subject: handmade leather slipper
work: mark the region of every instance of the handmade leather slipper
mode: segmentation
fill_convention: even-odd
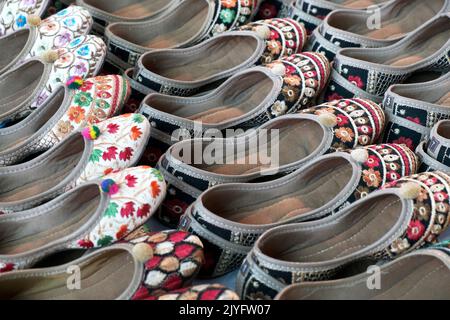
[[[25,119],[17,124],[4,129],[0,129],[0,166],[8,166],[16,164],[31,156],[47,150],[59,143],[68,135],[74,131],[108,119],[118,114],[126,101],[131,91],[125,79],[119,76],[107,76],[91,78],[85,81],[80,78],[69,78],[69,87],[61,87],[56,90],[47,102]],[[80,87],[77,91],[70,88]]]
[[[35,263],[49,256],[68,249],[85,248],[96,248],[106,246],[121,240],[131,232],[145,223],[157,209],[165,195],[166,185],[160,174],[157,170],[147,167],[137,167],[109,174],[105,176],[103,181],[83,184],[43,205],[29,210],[0,217],[0,227],[3,236],[0,245],[0,264],[12,266],[14,270],[31,268]]]
[[[28,16],[29,27],[12,33],[10,35],[0,38],[0,46],[2,49],[2,56],[0,60],[0,74],[21,62],[33,57],[40,56],[45,52],[49,50],[56,50],[66,46],[77,37],[87,35],[92,27],[92,18],[86,10],[80,7],[72,6],[42,21],[38,16]]]
[[[238,275],[237,288],[243,299],[272,299],[288,285],[305,282],[330,280],[348,277],[348,274],[341,274],[346,267],[356,262],[363,261],[369,265],[381,260],[393,260],[424,246],[435,243],[438,237],[449,226],[449,176],[441,171],[403,178],[388,185],[387,189],[376,192],[336,214],[320,221],[296,224],[274,228],[261,236],[243,264]]]
[[[386,92],[383,104],[387,119],[387,129],[384,136],[383,141],[389,143],[399,143],[406,144],[413,151],[423,140],[427,140],[433,127],[441,120],[450,118],[450,72],[442,77],[432,81],[422,83],[402,85],[394,85]],[[450,161],[446,165],[450,165]],[[434,143],[430,141],[430,144]]]
[[[328,153],[374,144],[378,139],[384,127],[384,116],[380,107],[368,101],[357,99],[327,104],[302,111],[301,114],[284,116],[267,123],[257,130],[237,138],[221,139],[197,139],[180,142],[171,147],[161,158],[158,164],[169,184],[169,193],[158,216],[161,221],[172,226],[177,224],[185,209],[203,192],[214,185],[238,182],[242,183],[289,173],[300,168],[312,160]],[[200,161],[185,155],[192,149],[207,155],[208,150],[223,150],[223,158],[216,158],[212,163],[206,158]],[[240,150],[238,155],[226,155],[226,150]]]
[[[108,173],[134,166],[138,161],[147,144],[150,128],[146,118],[138,114],[127,114],[107,120],[79,131],[74,132],[53,148],[33,160],[14,166],[0,168],[0,178],[2,182],[0,189],[0,213],[8,213],[26,210],[37,206],[74,187],[90,181],[100,179]]]
[[[3,74],[0,75],[0,91],[1,95],[0,104],[0,128],[14,123],[22,119],[47,102],[50,97],[58,87],[63,86],[70,78],[75,76],[82,78],[92,77],[99,73],[106,54],[106,47],[104,43],[100,38],[88,35],[76,38],[67,46],[56,51],[48,51],[43,55],[41,59],[32,59],[25,62]]]
[[[313,33],[312,38],[307,47],[308,51],[323,52],[331,62],[339,49],[344,48],[356,47],[369,48],[377,48],[389,46],[397,42],[434,17],[443,13],[450,9],[450,1],[444,0],[434,0],[426,2],[419,0],[397,0],[390,2],[379,9],[377,20],[381,21],[381,27],[374,29],[368,22],[373,21],[374,11],[370,9],[366,11],[350,10],[337,10],[332,12],[326,17],[321,25]],[[329,47],[335,48],[329,51]]]
[[[0,36],[3,36],[9,34],[26,27],[28,25],[27,16],[32,15],[42,17],[45,13],[50,1],[48,0],[31,1],[11,0],[4,0],[0,5]]]
[[[188,208],[180,223],[180,228],[200,236],[205,246],[206,263],[201,275],[211,277],[220,276],[237,269],[258,238],[266,231],[281,225],[322,219],[335,214],[352,203],[363,198],[387,184],[403,176],[416,172],[417,161],[415,155],[406,147],[398,145],[381,145],[369,147],[348,153],[337,153],[317,158],[290,175],[270,182],[247,184],[229,184],[217,186],[203,193],[193,205]]]
[[[376,290],[370,290],[367,285],[371,280],[369,274],[365,273],[348,278],[340,280],[305,283],[289,286],[278,295],[274,300],[447,300],[450,294],[450,290],[447,284],[450,279],[450,253],[435,249],[424,249],[404,256],[392,262],[379,266],[382,275],[380,288]]]
[[[194,130],[201,127],[202,132],[196,132],[202,136],[205,131],[212,129],[223,131],[227,129],[241,129],[245,130],[259,126],[276,117],[310,107],[326,84],[330,68],[327,60],[318,54],[304,53],[288,57],[269,65],[268,68],[258,67],[251,68],[235,74],[216,89],[200,97],[178,97],[155,93],[147,96],[141,106],[139,112],[148,118],[152,125],[152,140],[153,154],[146,154],[147,158],[152,157],[155,164],[160,158],[155,156],[164,153],[173,144],[172,135],[177,130]]]
[[[183,0],[167,13],[155,19],[132,23],[116,23],[107,27],[105,33],[108,43],[108,62],[123,70],[134,67],[140,56],[146,52],[161,49],[188,48],[206,39],[245,24],[254,13],[256,1],[190,0]]]

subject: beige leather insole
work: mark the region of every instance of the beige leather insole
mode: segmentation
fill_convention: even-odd
[[[432,35],[427,41],[422,41],[417,45],[407,50],[407,54],[399,56],[391,60],[386,61],[386,64],[397,67],[408,66],[419,62],[430,56],[442,48],[443,45],[449,40],[450,36],[450,30],[445,30]]]
[[[200,121],[209,124],[216,124],[234,119],[244,115],[254,109],[262,103],[274,85],[271,79],[266,77],[260,82],[244,90],[239,92],[239,95],[234,95],[237,99],[227,99],[225,94],[224,105],[213,106],[209,109],[188,117],[188,119],[195,121]]]
[[[364,213],[350,225],[345,231],[333,235],[328,239],[316,244],[305,247],[302,243],[295,245],[294,243],[283,252],[280,252],[277,258],[286,261],[305,262],[320,262],[327,261],[343,257],[349,255],[366,247],[377,241],[382,237],[394,226],[400,215],[401,211],[401,203],[397,197],[387,197],[375,202],[368,208],[358,208]]]
[[[78,164],[83,153],[84,147],[84,142],[80,135],[73,143],[69,143],[50,158],[32,169],[1,177],[0,202],[11,202],[24,200],[40,194],[49,190],[58,184],[66,178]]]
[[[28,29],[20,31],[8,37],[0,39],[0,46],[1,50],[0,59],[0,70],[1,70],[10,64],[12,60],[16,58],[23,49],[28,40],[29,35],[29,31]]]
[[[257,45],[257,41],[248,37],[240,36],[236,36],[231,39],[227,38],[223,41],[217,42],[205,50],[203,50],[192,56],[188,56],[182,59],[178,59],[171,58],[164,61],[160,59],[159,63],[155,63],[150,69],[164,77],[180,81],[200,81],[228,70],[240,65],[246,61],[254,54]]]
[[[98,299],[110,300],[117,299],[129,287],[134,275],[135,266],[134,261],[130,254],[123,250],[117,250],[113,251],[108,251],[84,263],[81,267],[81,290],[69,290],[67,284],[70,275],[65,272],[50,276],[30,276],[24,279],[14,280],[6,280],[0,281],[0,299],[5,300],[50,300],[54,299],[61,300],[100,300]]]
[[[174,23],[170,25],[170,30],[165,30],[165,32],[160,33],[155,37],[147,41],[142,45],[149,48],[153,48],[160,49],[173,47],[178,45],[187,41],[193,37],[200,32],[209,9],[206,5],[202,10],[193,12],[193,15],[186,20],[179,20]]]
[[[450,107],[450,92],[448,93],[439,100],[437,104],[444,106],[446,106]]]
[[[129,18],[137,18],[144,17],[152,15],[160,10],[166,6],[171,0],[135,0],[133,1],[129,1],[129,4],[116,9],[113,11],[111,13],[117,16]]]
[[[83,227],[96,211],[100,202],[100,196],[96,186],[91,186],[81,193],[74,194],[71,199],[65,201],[63,205],[49,211],[45,214],[25,221],[15,222],[11,222],[0,224],[0,231],[2,231],[0,237],[0,255],[12,255],[27,252],[36,249],[60,239],[65,236],[69,235]],[[90,194],[86,194],[88,190],[90,188]]]

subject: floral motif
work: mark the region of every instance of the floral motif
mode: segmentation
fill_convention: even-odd
[[[348,78],[349,82],[350,82],[359,88],[364,88],[364,83],[360,77],[358,76],[351,76],[351,74]]]

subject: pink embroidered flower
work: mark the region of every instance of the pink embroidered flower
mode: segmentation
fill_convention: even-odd
[[[0,267],[0,273],[9,272],[14,270],[15,265],[11,263],[8,263],[4,264],[4,265]]]
[[[405,145],[412,150],[414,150],[414,143],[412,139],[404,137],[400,137],[399,139],[393,141],[394,144],[403,144]]]
[[[124,150],[119,153],[119,159],[123,161],[127,161],[130,160],[133,155],[133,149],[129,147],[126,147]]]
[[[371,155],[366,162],[365,165],[372,169],[378,167],[380,164],[380,159],[377,157],[373,155]]]
[[[334,94],[330,94],[326,99],[328,101],[340,100],[344,98],[343,97],[336,93],[332,93]]]
[[[364,84],[362,80],[359,76],[349,76],[348,79],[350,82],[359,88],[361,88],[361,90],[364,86]]]
[[[94,243],[92,241],[88,240],[80,240],[79,239],[78,244],[81,248],[89,249],[94,247]]]
[[[108,131],[108,133],[112,134],[116,134],[117,133],[119,129],[119,125],[114,123],[110,123],[107,127]]]
[[[135,187],[137,182],[137,178],[135,176],[128,174],[125,178],[127,182],[127,186],[131,188],[134,188]]]
[[[440,202],[442,202],[448,199],[448,197],[449,197],[447,193],[443,192],[438,192],[434,194],[434,197],[435,201]]]
[[[341,114],[336,117],[337,118],[337,122],[338,126],[344,126],[348,124],[349,122],[349,118],[346,116]]]
[[[135,211],[135,206],[134,202],[130,202],[132,201],[125,203],[123,207],[121,209],[121,216],[125,218],[127,218],[133,215]]]
[[[424,234],[425,232],[425,226],[418,220],[412,220],[409,225],[407,231],[407,235],[410,240],[415,241],[419,240]]]
[[[401,175],[398,173],[394,171],[391,171],[387,173],[387,178],[389,181],[393,181],[397,180],[401,178]]]

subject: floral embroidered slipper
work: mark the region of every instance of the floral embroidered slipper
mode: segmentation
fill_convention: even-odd
[[[145,223],[158,208],[165,194],[166,188],[164,180],[158,171],[149,167],[138,167],[112,173],[104,177],[104,181],[87,183],[73,189],[43,205],[29,210],[0,217],[0,228],[3,234],[9,236],[2,240],[0,247],[0,263],[11,266],[15,270],[29,268],[44,258],[65,250],[81,248],[95,248],[107,246],[120,240]]]
[[[418,147],[416,151],[422,160],[422,164],[420,168],[421,172],[432,171],[439,171],[450,172],[450,161],[449,157],[450,151],[450,120],[441,120],[432,129],[427,142],[422,142]]]
[[[152,149],[145,157],[156,163],[161,155],[173,144],[172,135],[177,130],[193,130],[202,136],[206,131],[214,129],[223,131],[227,129],[248,129],[260,126],[272,119],[287,113],[293,113],[310,106],[326,85],[330,68],[327,60],[318,54],[304,53],[288,57],[268,66],[270,68],[254,67],[235,74],[216,89],[200,97],[178,97],[161,94],[151,94],[146,97],[141,106],[139,112],[148,118],[152,125]]]
[[[320,221],[296,224],[274,228],[261,236],[241,267],[237,282],[238,291],[243,299],[272,299],[288,285],[305,282],[338,279],[344,268],[358,261],[366,261],[369,265],[381,260],[393,260],[415,250],[434,243],[439,235],[446,229],[449,223],[449,189],[450,177],[446,174],[437,172],[403,178],[391,184],[384,190],[378,191],[359,201],[333,216]]]
[[[303,283],[290,286],[285,289],[277,296],[275,300],[447,300],[449,295],[448,282],[450,278],[450,254],[436,249],[423,249],[412,253],[386,264],[381,266],[382,282],[380,290],[369,290],[367,284],[371,282],[369,274],[363,273],[346,279],[327,281]],[[417,281],[417,279],[426,279],[426,281]]]
[[[338,9],[349,9],[367,11],[369,7],[376,6],[382,7],[382,6],[390,1],[386,0],[353,1],[316,0],[298,0],[291,6],[291,17],[304,24],[308,31],[312,32],[316,27],[320,25],[323,19],[331,12]]]
[[[46,10],[50,0],[5,0],[0,3],[0,36],[3,36],[24,28],[28,25],[27,17],[30,15],[43,16]]]
[[[201,285],[175,290],[171,292],[165,294],[155,295],[151,295],[140,297],[136,297],[135,301],[136,300],[154,300],[177,301],[182,301],[186,300],[193,301],[225,301],[240,300],[238,295],[234,292],[227,288],[219,284],[213,284],[211,285]]]
[[[79,90],[72,90],[67,87],[60,87],[52,94],[47,102],[25,119],[17,124],[4,129],[0,129],[0,166],[10,166],[41,152],[45,151],[59,143],[68,135],[74,131],[110,118],[119,113],[127,99],[131,91],[126,80],[119,76],[94,77],[84,81],[80,78],[70,80],[69,86],[74,87],[80,86]]]
[[[254,13],[256,1],[218,0],[182,0],[173,8],[165,14],[157,18],[135,23],[114,23],[106,28],[105,33],[108,43],[108,62],[123,70],[134,67],[140,56],[146,52],[161,49],[188,48],[206,39],[245,24]]]
[[[402,177],[416,172],[417,160],[414,154],[405,147],[397,145],[382,145],[369,147],[348,153],[337,153],[317,158],[290,175],[270,182],[241,184],[229,184],[217,186],[203,193],[186,212],[180,223],[180,228],[200,236],[205,246],[206,264],[202,271],[202,276],[213,277],[220,276],[233,271],[239,266],[258,238],[266,231],[281,225],[323,219],[336,213],[358,200],[377,190],[384,185]]]
[[[76,77],[85,78],[95,76],[99,72],[104,60],[106,53],[106,48],[104,43],[100,38],[88,35],[76,38],[67,46],[56,51],[47,51],[42,57],[42,59],[32,59],[27,61],[3,74],[0,75],[0,128],[10,125],[24,118],[41,106],[45,104],[58,87],[62,86],[72,77]]]
[[[66,46],[77,37],[89,34],[92,24],[92,19],[87,11],[80,7],[72,6],[42,21],[37,17],[29,16],[30,27],[22,29],[0,39],[0,47],[5,51],[2,51],[2,58],[0,62],[0,75],[4,72],[20,62],[33,57],[40,56],[45,52],[49,50],[56,50]]]
[[[238,138],[220,139],[203,139],[187,140],[178,143],[171,147],[158,163],[158,167],[164,174],[166,180],[169,184],[169,193],[159,213],[158,217],[162,222],[171,226],[177,225],[180,217],[188,206],[199,196],[210,187],[221,184],[253,181],[275,175],[287,174],[303,166],[310,161],[328,153],[374,144],[378,139],[384,127],[384,116],[380,107],[368,101],[356,99],[327,104],[306,110],[299,115],[284,116],[267,123],[258,130],[250,132]],[[204,156],[211,149],[218,150],[223,150],[223,158],[216,158],[211,164],[207,158],[200,161],[185,155],[197,149]],[[226,155],[226,150],[242,150],[235,160],[231,155]],[[262,149],[265,143],[278,155],[268,154],[269,150]]]
[[[146,146],[149,137],[150,126],[146,118],[138,114],[127,114],[107,120],[79,131],[74,132],[54,147],[33,160],[18,165],[7,167],[0,167],[0,178],[3,183],[0,189],[0,213],[8,213],[26,210],[37,206],[78,185],[99,179],[111,172],[134,166],[138,161]]]
[[[414,150],[423,140],[427,140],[433,127],[441,120],[450,118],[450,96],[449,92],[450,84],[450,72],[444,76],[432,81],[422,83],[402,85],[395,85],[390,88],[385,95],[383,106],[388,120],[387,129],[383,139],[386,143],[402,143],[407,145],[410,149]],[[446,165],[450,165],[449,161]]]
[[[340,50],[335,59],[333,67],[337,74],[350,84],[369,94],[382,99],[384,95],[391,85],[404,83],[413,73],[424,71],[431,71],[442,73],[450,72],[450,14],[443,14],[431,20],[395,44],[384,48],[348,48]],[[325,93],[325,98],[337,94],[345,98],[351,98],[360,93],[349,90],[339,90],[340,85],[335,85],[335,75],[332,74],[329,90]]]
[[[426,22],[438,15],[442,14],[450,9],[450,1],[434,0],[426,2],[419,0],[399,0],[397,1],[392,1],[379,9],[379,18],[383,23],[381,28],[369,28],[371,19],[373,23],[374,10],[361,11],[355,10],[337,10],[330,13],[324,20],[320,27],[314,31],[307,47],[308,51],[320,52],[325,55],[331,62],[339,49],[344,48],[356,47],[369,48],[376,48],[389,46],[397,42]]]

